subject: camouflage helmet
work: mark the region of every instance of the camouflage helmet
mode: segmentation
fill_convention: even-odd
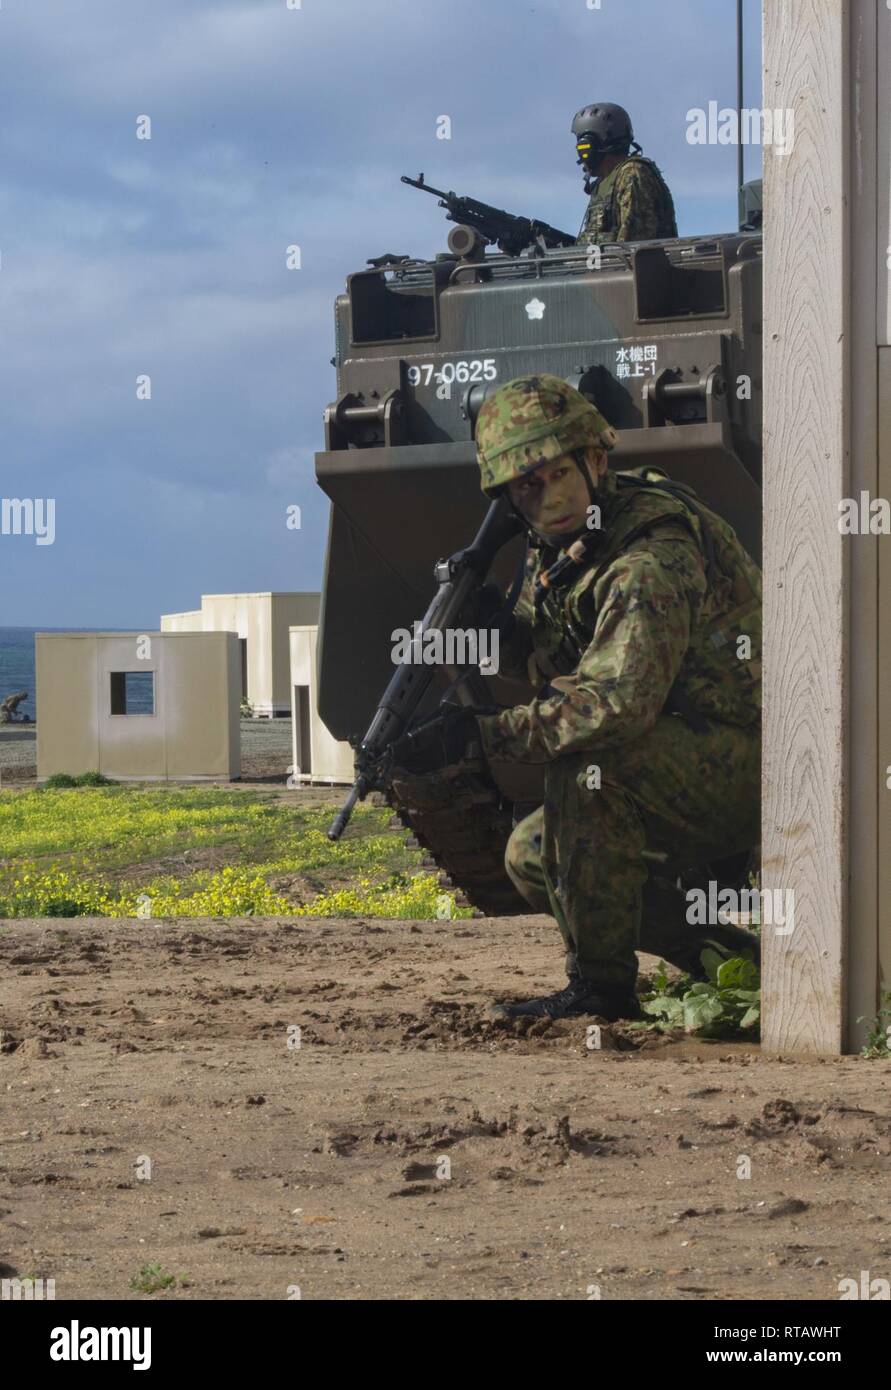
[[[565,381],[553,375],[542,374],[514,379],[500,387],[481,407],[477,423],[476,438],[482,490],[490,496],[506,484],[546,463],[578,450],[593,447],[610,451],[619,437],[596,407]]]

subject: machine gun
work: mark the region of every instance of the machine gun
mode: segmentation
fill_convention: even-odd
[[[474,199],[437,189],[425,183],[423,172],[417,180],[402,175],[402,182],[439,198],[441,207],[446,209],[449,220],[472,229],[488,244],[496,243],[506,255],[516,256],[527,247],[534,245],[542,249],[575,245],[577,238],[541,221],[515,215]]]
[[[435,665],[408,663],[399,665],[385,691],[366,734],[356,749],[356,782],[327,832],[329,840],[338,841],[348,823],[357,801],[364,800],[369,791],[384,788],[392,771],[396,746],[409,731],[410,722],[433,681],[437,669]],[[420,626],[420,635],[432,631],[444,632],[457,626],[481,589],[497,552],[523,529],[520,521],[503,496],[492,503],[471,546],[436,564],[434,574],[438,587]],[[457,689],[461,705],[472,712],[485,702],[481,676],[474,681],[472,671],[457,672],[451,688]],[[509,598],[502,620],[507,619],[512,604]],[[425,729],[430,721],[425,721],[415,729]]]

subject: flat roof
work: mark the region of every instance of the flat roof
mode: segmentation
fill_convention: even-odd
[[[206,598],[267,597],[320,597],[320,591],[242,591],[242,592],[206,594],[202,594],[202,601]],[[189,612],[198,610],[185,610]]]

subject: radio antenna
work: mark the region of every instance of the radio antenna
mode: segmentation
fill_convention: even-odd
[[[738,198],[738,225],[742,226],[746,218],[744,190],[744,149],[742,139],[742,111],[744,99],[744,31],[743,0],[736,0],[737,10],[737,172]]]

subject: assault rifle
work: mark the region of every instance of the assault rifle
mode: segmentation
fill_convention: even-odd
[[[347,826],[357,801],[364,800],[369,791],[385,788],[393,766],[398,742],[442,719],[440,713],[409,730],[410,721],[430,687],[438,669],[435,665],[407,663],[397,666],[362,741],[355,747],[356,782],[327,832],[329,840],[338,840]],[[472,545],[437,563],[433,572],[438,587],[420,626],[420,634],[457,628],[467,611],[474,607],[497,552],[523,528],[504,495],[491,504]],[[480,712],[487,703],[483,678],[470,670],[454,672],[446,668],[463,708]]]
[[[515,257],[530,244],[548,248],[575,245],[577,238],[541,221],[515,215],[474,199],[437,189],[425,183],[423,172],[417,180],[402,175],[402,182],[439,198],[441,207],[446,208],[448,220],[470,227],[479,233],[487,243],[496,243],[504,253]]]

